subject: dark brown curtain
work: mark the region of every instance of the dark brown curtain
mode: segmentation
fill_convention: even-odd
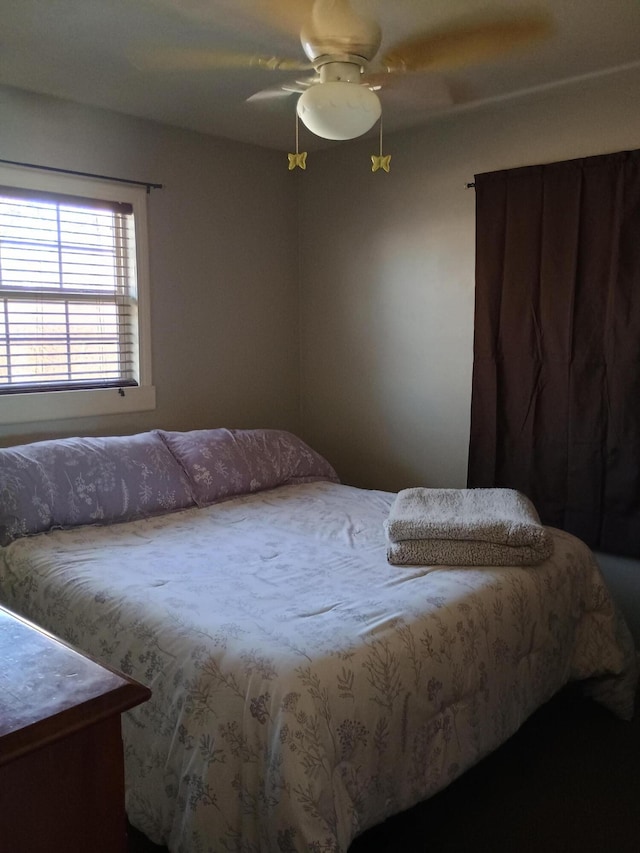
[[[476,289],[473,385],[468,486],[499,486],[519,489],[533,500],[544,523],[569,530],[594,548],[607,552],[640,557],[640,150],[491,173],[476,176]]]

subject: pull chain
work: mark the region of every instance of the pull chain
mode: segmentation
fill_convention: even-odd
[[[390,168],[391,155],[383,155],[383,145],[382,141],[383,127],[382,117],[380,118],[379,133],[379,155],[371,155],[372,168],[372,172],[375,172],[381,169],[389,174]]]
[[[306,170],[306,162],[307,152],[299,152],[299,118],[296,110],[295,125],[295,154],[289,153],[288,156],[288,166],[289,172],[297,167],[301,168],[302,170]]]

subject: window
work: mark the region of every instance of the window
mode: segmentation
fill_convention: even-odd
[[[0,423],[96,415],[155,408],[155,395],[150,378],[145,189],[66,175],[50,174],[13,167],[0,167]]]

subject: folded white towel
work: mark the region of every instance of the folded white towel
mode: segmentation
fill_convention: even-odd
[[[389,541],[388,556],[390,562],[397,564],[500,565],[532,565],[545,559],[552,553],[553,545],[551,535],[540,522],[537,512],[529,499],[514,489],[440,489],[412,488],[398,493],[385,523],[385,530]]]

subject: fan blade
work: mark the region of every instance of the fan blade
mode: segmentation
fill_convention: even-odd
[[[282,31],[299,37],[300,31],[311,16],[315,0],[259,0],[252,4],[252,12],[254,11],[268,24]]]
[[[303,25],[310,19],[313,7],[313,0],[217,0],[214,6],[209,0],[152,0],[150,1],[169,8],[184,18],[212,25],[219,25],[226,20],[252,22],[259,21],[265,25],[297,38]]]
[[[270,88],[262,90],[246,98],[246,103],[251,103],[274,100],[283,98],[295,93],[296,90],[288,90],[281,87],[270,87]]]
[[[403,42],[392,48],[381,60],[383,66],[391,72],[435,70],[439,71],[459,68],[496,57],[533,42],[547,37],[554,31],[551,17],[538,12],[525,17],[496,19],[491,21],[483,20],[433,32]]]
[[[316,84],[320,79],[317,75],[313,75],[307,78],[283,83],[279,86],[270,87],[253,94],[245,101],[249,103],[278,99],[289,96],[292,94],[300,94],[312,85]]]
[[[435,110],[451,106],[455,102],[449,83],[439,74],[409,73],[400,75],[386,72],[365,73],[362,78],[363,84],[368,86],[379,94],[384,105],[388,102],[409,105],[413,108],[424,110]]]
[[[132,61],[136,67],[148,70],[183,71],[202,71],[212,69],[237,68],[259,68],[272,71],[290,71],[309,70],[313,67],[310,63],[288,58],[273,56],[264,56],[222,51],[191,49],[172,49],[168,48],[145,53],[135,57]]]

